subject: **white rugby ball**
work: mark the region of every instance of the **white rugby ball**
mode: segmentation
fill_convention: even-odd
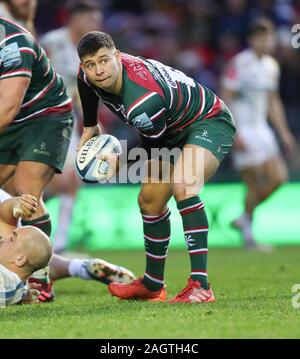
[[[108,162],[103,160],[97,159],[96,155],[100,153],[103,154],[109,154],[113,153],[120,154],[122,153],[121,145],[117,138],[111,135],[106,134],[102,135],[98,135],[93,137],[84,144],[80,149],[77,154],[76,161],[76,171],[78,175],[83,182],[90,183],[102,182],[106,180],[107,175],[108,171]]]

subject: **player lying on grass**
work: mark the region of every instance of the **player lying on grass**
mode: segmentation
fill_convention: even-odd
[[[12,198],[5,201],[0,205],[0,297],[0,307],[4,307],[8,305],[17,303],[23,300],[25,302],[30,299],[30,292],[26,286],[26,281],[33,272],[42,268],[49,263],[52,253],[52,249],[50,240],[48,236],[38,228],[31,226],[27,226],[16,228],[20,215],[29,216],[35,211],[37,206],[35,198],[29,195],[23,195],[18,198]]]
[[[69,260],[54,254],[52,257],[52,250],[51,243],[48,236],[39,229],[33,226],[26,226],[22,227],[18,225],[20,218],[24,215],[30,217],[37,207],[36,198],[27,194],[17,197],[12,197],[5,200],[0,204],[0,307],[5,307],[12,304],[21,303],[35,303],[44,302],[50,299],[49,294],[50,290],[46,290],[47,283],[38,285],[35,283],[31,283],[29,278],[33,272],[50,263],[50,276],[51,280],[55,280],[70,277],[78,277],[84,279],[94,279],[102,282],[108,284],[114,281],[128,283],[135,279],[134,275],[125,268],[111,264],[103,260],[99,259],[81,260],[77,259]],[[0,202],[4,192],[0,189]]]

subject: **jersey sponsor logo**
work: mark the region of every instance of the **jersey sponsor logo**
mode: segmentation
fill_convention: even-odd
[[[39,148],[36,148],[32,151],[36,154],[48,156],[50,156],[50,154],[47,150],[47,144],[45,142],[41,142],[39,146]]]
[[[136,128],[142,132],[146,132],[152,129],[153,128],[153,124],[152,122],[146,113],[145,112],[135,117],[131,120],[131,125]]]
[[[133,71],[142,79],[146,81],[148,78],[147,73],[144,69],[144,67],[140,64],[136,66],[133,64],[129,64],[130,67],[134,66],[133,67]]]
[[[150,119],[146,113],[145,112],[140,115],[139,115],[132,119],[131,124],[133,126],[138,129],[142,131],[151,129],[153,126],[153,125]]]
[[[5,68],[13,66],[17,66],[21,64],[22,63],[22,59],[20,51],[17,42],[14,42],[2,48],[0,52],[0,59],[1,63],[3,66]]]
[[[208,136],[208,132],[207,130],[203,130],[201,134],[202,135],[195,135],[195,136],[196,139],[200,139],[206,141],[210,143],[212,143],[212,140],[211,139],[206,136]]]
[[[164,65],[161,63],[155,60],[150,59],[152,60],[147,60],[150,62],[159,70],[163,77],[170,86],[174,88],[177,88],[177,82],[182,83],[188,86],[194,87],[196,86],[195,81],[191,78],[187,76],[182,72],[178,70],[168,66]]]
[[[163,76],[170,86],[174,88],[177,88],[177,84],[175,79],[172,79],[172,77],[165,67],[161,67],[160,69],[163,75]]]
[[[146,81],[148,80],[148,75],[144,64],[142,60],[130,55],[126,54],[122,54],[122,58],[127,64],[128,62],[129,67],[133,69],[134,73],[138,76],[143,80]]]

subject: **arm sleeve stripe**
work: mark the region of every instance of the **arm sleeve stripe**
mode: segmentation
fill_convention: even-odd
[[[23,36],[27,36],[27,34],[25,33],[21,33],[17,32],[19,33],[14,33],[9,35],[0,42],[0,47],[6,42],[9,40],[10,40],[16,37]]]
[[[72,108],[72,100],[70,97],[69,99],[63,102],[58,105],[45,108],[42,109],[27,116],[23,118],[16,120],[14,120],[14,123],[19,122],[21,122],[25,120],[46,112],[52,111],[52,112],[65,106],[69,110],[73,109]],[[68,106],[69,105],[71,106]]]
[[[20,49],[19,47],[20,52],[24,53],[28,53],[33,55],[36,60],[37,57],[36,53],[33,49],[26,47],[21,47]]]
[[[16,76],[19,75],[26,75],[26,76],[31,78],[32,73],[29,71],[25,71],[15,70],[17,71],[12,71],[2,75],[1,77],[0,75],[0,80],[3,79]]]
[[[45,95],[52,87],[53,86],[56,79],[55,73],[53,73],[53,76],[50,82],[43,90],[36,94],[33,98],[22,105],[21,108],[27,107],[27,106],[31,105],[39,99],[44,97]]]
[[[163,108],[151,117],[150,118],[151,121],[154,122],[160,118],[166,109],[164,108]]]
[[[163,129],[156,134],[154,135],[150,135],[148,136],[141,132],[139,133],[145,137],[152,138],[157,138],[161,136],[163,134],[167,127],[167,126],[166,122],[165,125]]]

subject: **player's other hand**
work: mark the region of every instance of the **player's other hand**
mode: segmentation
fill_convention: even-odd
[[[88,140],[94,136],[102,134],[99,126],[97,124],[96,126],[88,127],[84,127],[83,132],[78,145],[77,147],[77,151],[79,151],[79,150]]]
[[[39,298],[40,295],[42,290],[42,286],[39,284],[32,282],[27,282],[28,287],[26,292],[23,297],[21,303],[24,304],[37,304],[42,302],[40,301]]]
[[[24,217],[30,217],[36,212],[37,208],[37,198],[29,194],[24,194],[20,196],[15,198],[15,203],[13,207],[13,215],[15,218]]]
[[[112,153],[110,154],[103,154],[99,153],[101,154],[96,155],[96,158],[108,162],[108,172],[106,176],[106,180],[108,181],[116,175],[119,169],[119,154]]]

